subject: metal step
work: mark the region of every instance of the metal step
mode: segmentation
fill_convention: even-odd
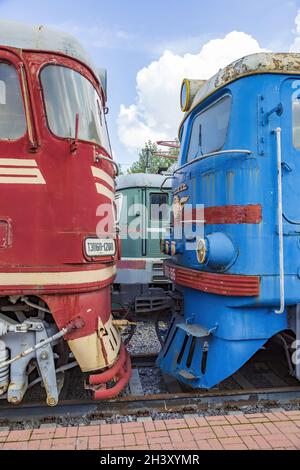
[[[204,337],[208,337],[211,333],[208,329],[198,324],[197,324],[178,323],[177,326],[178,328],[183,330],[189,335],[200,338]]]

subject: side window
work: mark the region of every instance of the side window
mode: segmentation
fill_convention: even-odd
[[[6,103],[6,86],[5,81],[1,80],[0,81],[0,105],[5,105]]]
[[[0,140],[16,140],[20,138],[25,134],[26,128],[26,120],[18,75],[16,69],[12,65],[5,63],[0,63]]]
[[[150,196],[150,216],[152,221],[157,221],[168,220],[169,215],[168,200],[168,194],[164,193],[151,193]]]
[[[300,150],[300,80],[295,80],[292,85],[292,86],[295,90],[292,94],[292,119],[293,139],[293,143],[294,147],[298,150]]]
[[[229,123],[231,108],[231,96],[226,96],[205,110],[195,116],[193,120],[188,151],[187,161],[202,155],[220,150],[222,149],[225,143]]]

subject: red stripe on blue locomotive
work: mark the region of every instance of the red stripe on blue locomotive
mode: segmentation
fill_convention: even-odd
[[[204,223],[209,224],[259,224],[262,220],[262,207],[258,204],[251,204],[247,205],[235,205],[213,206],[204,208]],[[199,222],[203,216],[203,209],[193,208],[191,212],[191,218],[190,222]],[[190,211],[186,210],[184,214],[184,220],[188,219],[190,215]]]
[[[204,292],[227,296],[258,296],[260,292],[260,276],[249,276],[235,275],[212,273],[200,271],[193,269],[180,266],[170,261],[165,261],[164,266],[164,272],[166,276],[176,284],[202,291]]]

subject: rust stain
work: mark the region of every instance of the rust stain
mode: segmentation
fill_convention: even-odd
[[[300,54],[294,53],[260,53],[244,57],[229,65],[215,76],[214,84],[216,88],[222,86],[228,82],[249,74],[260,73],[291,73],[300,74]]]
[[[206,224],[257,224],[261,223],[262,219],[262,209],[261,205],[234,205],[216,206],[208,207],[204,208],[204,220]],[[199,217],[199,210],[193,209],[192,212],[192,220],[197,221]],[[185,220],[189,217],[189,213],[185,213]]]
[[[203,101],[217,90],[242,77],[258,74],[290,74],[300,75],[300,53],[267,53],[263,52],[246,56],[230,64],[216,74],[211,78],[205,82],[199,87],[194,99],[188,112],[184,116],[179,128],[179,133],[184,122],[191,112]]]

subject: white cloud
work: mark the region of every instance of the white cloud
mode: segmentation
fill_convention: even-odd
[[[253,37],[243,32],[232,31],[223,38],[208,41],[197,54],[187,53],[183,55],[176,54],[167,49],[160,58],[138,72],[136,79],[136,87],[137,93],[136,102],[128,106],[121,105],[118,120],[118,134],[122,143],[132,150],[141,148],[146,140],[171,139],[177,135],[178,126],[182,116],[179,106],[180,85],[184,77],[206,79],[231,62],[243,56],[263,50]]]
[[[293,43],[290,48],[290,52],[300,52],[300,8],[295,19],[296,28],[295,32],[296,36]]]
[[[205,44],[211,39],[215,37],[213,33],[204,33],[199,35],[191,36],[189,35],[185,37],[177,37],[175,40],[174,38],[163,42],[153,43],[146,45],[146,47],[151,53],[159,56],[163,54],[165,50],[169,50],[176,54],[182,55],[188,52],[191,53],[198,53],[201,47]]]

